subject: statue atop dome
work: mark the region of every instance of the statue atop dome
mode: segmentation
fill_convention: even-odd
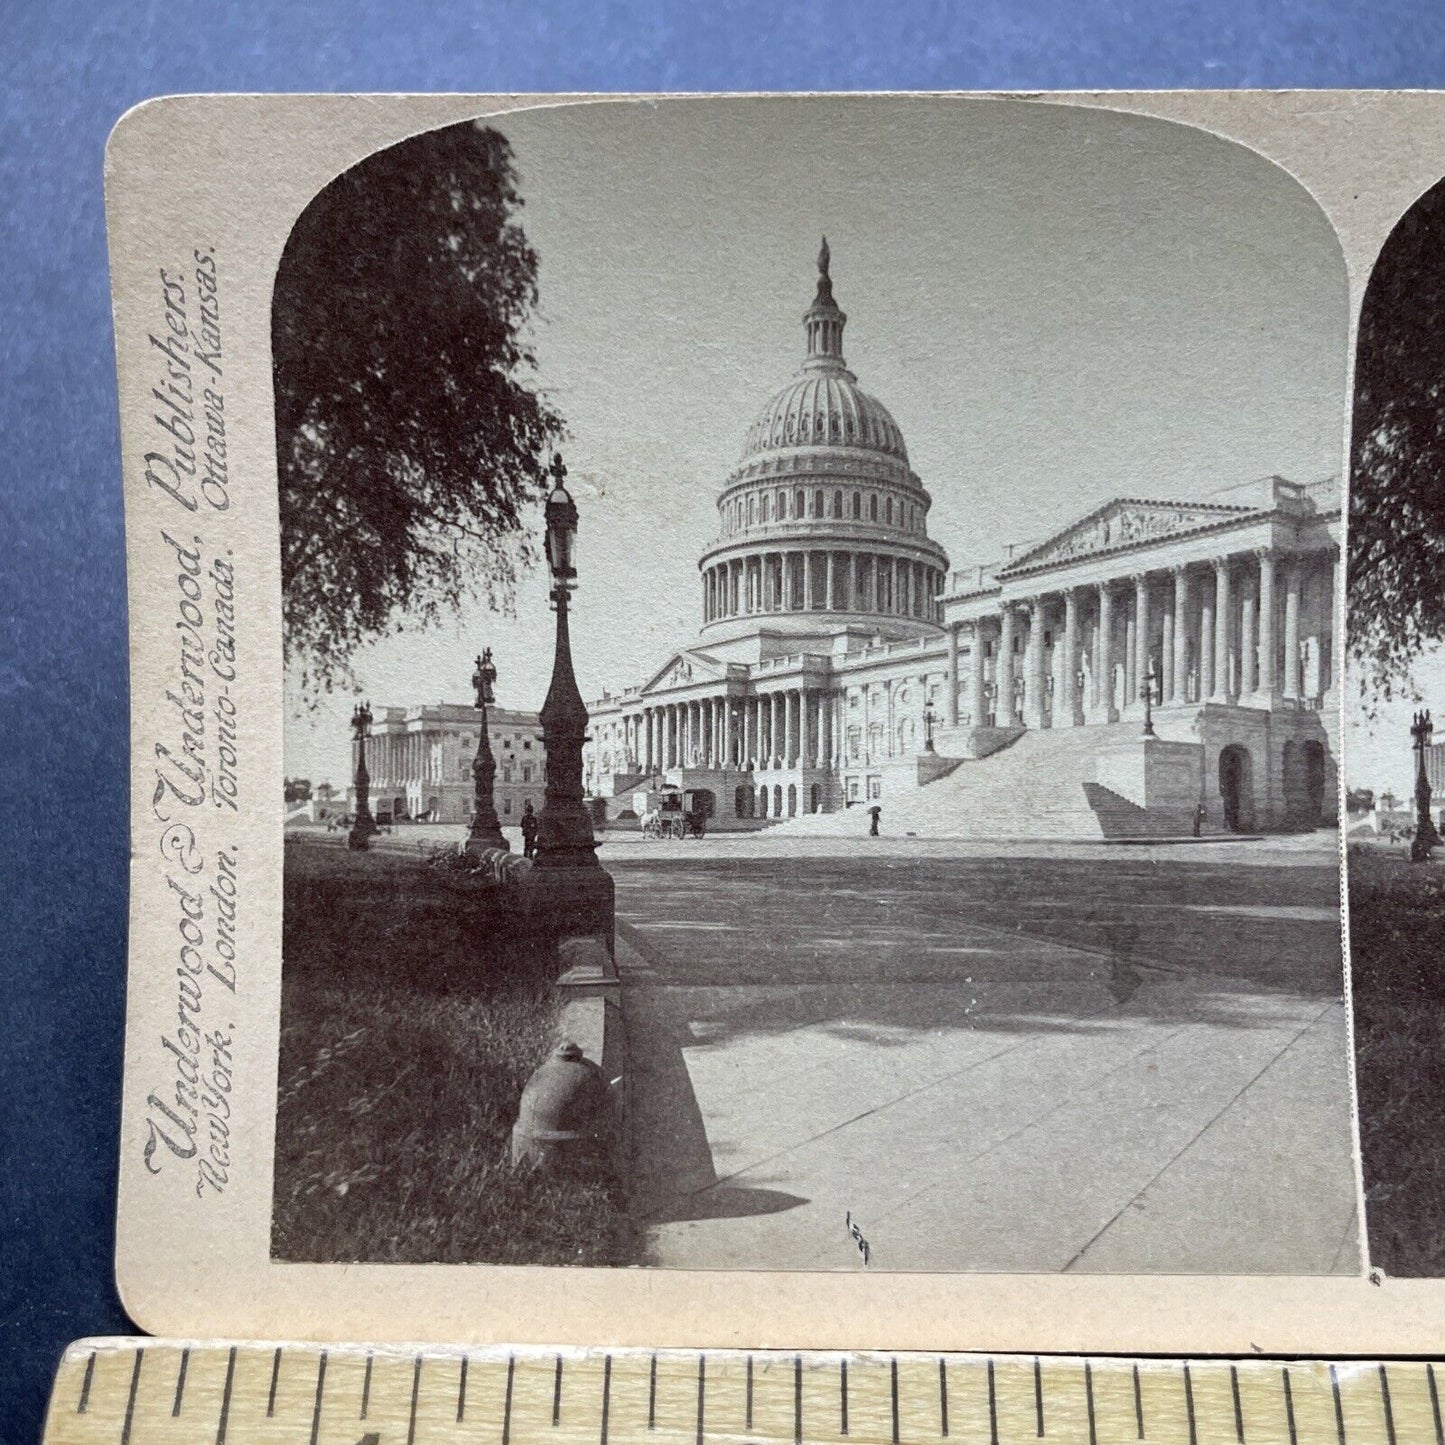
[[[842,352],[842,336],[847,318],[834,299],[830,274],[830,249],[824,235],[817,262],[819,274],[815,298],[804,316],[807,351],[805,370],[845,370],[846,366]]]

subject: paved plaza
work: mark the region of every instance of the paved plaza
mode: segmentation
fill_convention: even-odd
[[[620,837],[598,850],[614,874],[629,1050],[635,1204],[648,1223],[651,1263],[673,1267],[861,1268],[848,1215],[870,1243],[872,1269],[1003,1271],[1356,1272],[1359,1262],[1333,834],[1311,838],[1171,847],[946,844],[880,839],[841,850],[838,841],[747,837],[667,844]]]

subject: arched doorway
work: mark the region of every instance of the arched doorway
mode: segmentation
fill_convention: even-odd
[[[739,785],[735,791],[735,817],[741,819],[746,817],[748,813],[748,806],[750,799],[750,790],[744,785]]]
[[[797,809],[797,790],[796,785],[790,784],[787,791],[787,816],[792,817],[796,815]]]
[[[768,789],[766,784],[759,786],[757,816],[765,819],[768,815]]]
[[[1224,827],[1230,832],[1243,832],[1253,825],[1253,790],[1251,757],[1246,747],[1233,743],[1221,751],[1219,759],[1219,791],[1223,806]]]
[[[810,789],[809,798],[809,813],[816,813],[820,810],[821,792],[819,784],[813,784]]]
[[[783,805],[783,792],[781,784],[775,784],[773,789],[772,810],[773,817],[781,817]]]

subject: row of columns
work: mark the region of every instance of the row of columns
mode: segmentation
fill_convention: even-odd
[[[410,781],[440,781],[429,777],[432,753],[433,738],[421,732],[399,734],[395,733],[373,734],[368,752],[368,764],[375,782],[380,785],[395,786]]]
[[[1009,702],[1017,696],[1015,639],[1023,631],[1021,715],[1024,726],[1041,727],[1050,711],[1054,726],[1073,726],[1117,716],[1116,681],[1122,675],[1124,708],[1139,709],[1153,651],[1155,603],[1161,602],[1159,663],[1153,682],[1155,699],[1164,703],[1231,702],[1302,697],[1301,598],[1305,568],[1324,568],[1332,607],[1335,561],[1333,554],[1284,560],[1271,550],[1259,550],[1246,558],[1242,576],[1238,574],[1239,557],[1219,557],[1207,570],[1187,564],[1172,568],[1172,586],[1157,600],[1150,574],[1139,574],[1122,584],[1112,581],[1062,592],[1062,642],[1054,647],[1052,709],[1045,692],[1044,637],[1057,604],[1044,597],[1008,602],[1001,608],[995,651],[993,715],[998,726],[1015,721]],[[989,714],[982,632],[977,623],[969,664],[968,706],[975,722]],[[958,723],[957,633],[950,640],[949,724]],[[1081,649],[1081,614],[1091,601],[1096,626],[1087,669]],[[1282,676],[1278,667],[1280,630],[1283,639]],[[1122,628],[1115,614],[1116,602],[1122,608]]]
[[[779,612],[830,610],[911,617],[932,622],[941,619],[937,597],[945,582],[942,571],[926,563],[903,557],[859,552],[811,549],[799,551],[766,552],[717,564],[703,571],[703,622],[708,623],[732,617]]]
[[[840,745],[835,692],[800,688],[782,688],[739,698],[713,698],[648,707],[624,720],[625,746],[643,773],[679,767],[718,769],[825,767],[833,766]]]

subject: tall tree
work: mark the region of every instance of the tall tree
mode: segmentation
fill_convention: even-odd
[[[527,509],[544,495],[547,455],[564,430],[559,415],[528,383],[536,363],[524,330],[537,301],[537,258],[517,219],[522,203],[510,145],[500,133],[478,122],[424,133],[377,153],[341,175],[315,197],[293,228],[279,266],[272,307],[286,657],[300,664],[305,689],[327,688],[349,675],[349,658],[358,645],[407,623],[429,622],[477,594],[494,606],[508,605],[519,570],[534,561],[535,548],[521,528]]]
[[[1444,181],[1425,194],[1398,223],[1382,250],[1365,293],[1358,340],[1352,450],[1348,575],[1349,644],[1366,704],[1410,689],[1409,668],[1425,646],[1445,638],[1445,185]]]

